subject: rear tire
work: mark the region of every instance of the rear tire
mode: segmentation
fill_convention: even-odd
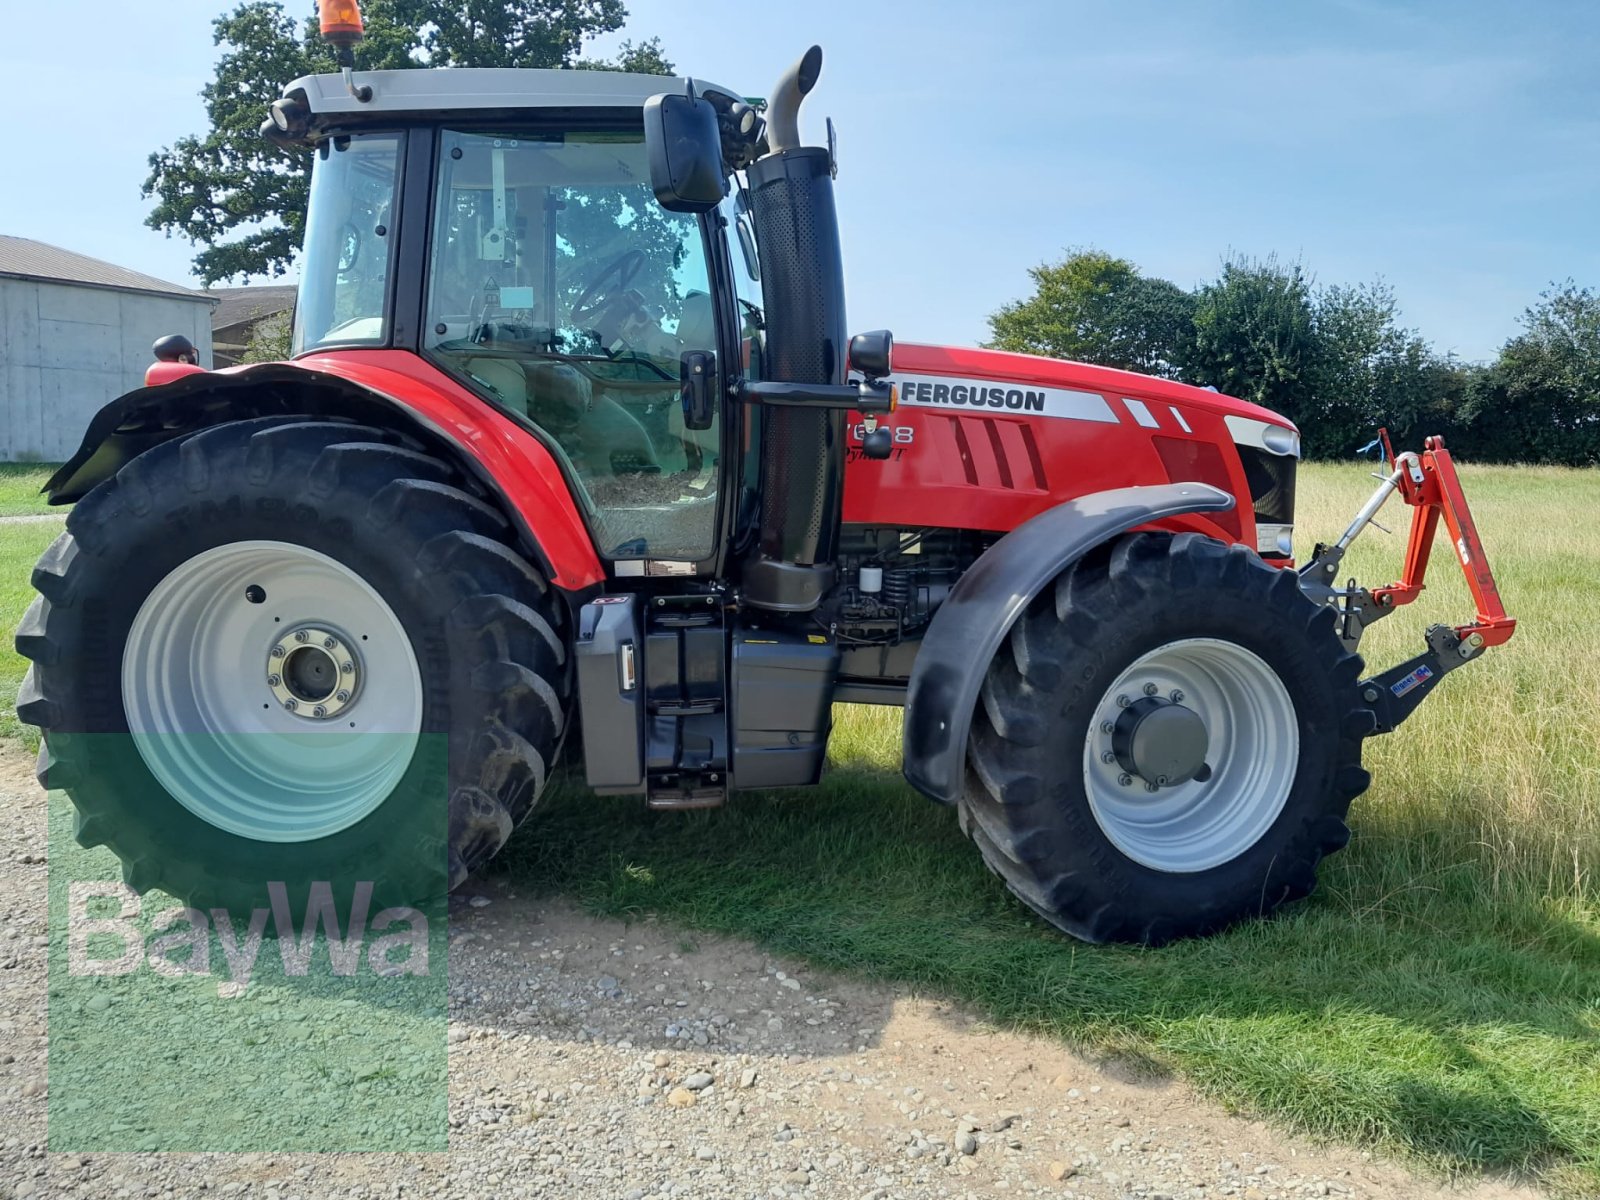
[[[374,904],[410,904],[444,894],[490,857],[534,806],[563,736],[570,693],[564,607],[539,571],[515,551],[506,518],[474,495],[451,467],[386,431],[329,421],[269,418],[219,426],[143,453],[80,502],[32,574],[38,595],[17,632],[17,649],[33,661],[18,699],[19,717],[43,730],[40,782],[66,791],[76,807],[78,841],[111,848],[135,891],[160,888],[196,908],[265,906],[268,881],[282,881],[297,911],[315,881],[362,881],[374,883]],[[269,655],[280,632],[293,639],[296,622],[315,632],[327,626],[338,658],[359,661],[360,686],[312,719],[317,693],[288,718],[284,685],[269,687]],[[338,767],[341,744],[371,750],[378,755],[367,774]],[[301,587],[245,588],[261,578],[310,581]],[[308,813],[299,812],[295,779],[301,753]],[[247,628],[234,655],[223,635]],[[319,687],[312,669],[299,686]]]
[[[1357,690],[1363,663],[1336,638],[1333,612],[1305,598],[1293,573],[1270,568],[1247,550],[1195,535],[1133,534],[1073,565],[1026,610],[988,671],[969,741],[967,783],[959,803],[961,824],[1016,897],[1057,927],[1086,941],[1154,944],[1215,931],[1310,893],[1320,859],[1346,845],[1348,804],[1369,785],[1360,750],[1373,721]],[[1146,692],[1164,702],[1175,692],[1208,728],[1207,780],[1146,786],[1113,747],[1119,714]]]

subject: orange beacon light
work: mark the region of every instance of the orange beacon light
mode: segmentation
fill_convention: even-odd
[[[364,25],[357,0],[319,0],[320,33],[323,39],[340,48],[352,46],[364,37]]]

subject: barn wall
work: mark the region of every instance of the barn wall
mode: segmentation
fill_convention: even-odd
[[[142,384],[144,371],[152,361],[150,345],[163,334],[182,333],[199,349],[201,365],[211,366],[210,305],[207,301],[12,278],[0,278],[0,461],[64,461],[75,450],[91,417],[106,402]]]

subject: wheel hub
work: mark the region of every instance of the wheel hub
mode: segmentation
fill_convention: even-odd
[[[266,684],[284,710],[306,720],[327,720],[338,716],[354,702],[360,682],[359,659],[339,636],[321,627],[305,626],[284,634],[270,648],[266,662]]]
[[[406,775],[419,741],[424,706],[421,671],[404,623],[379,592],[355,571],[329,556],[295,543],[253,539],[203,550],[174,568],[150,591],[129,629],[123,654],[121,692],[130,735],[151,774],[178,804],[206,823],[240,837],[263,842],[312,842],[353,826],[377,809]]]
[[[1177,873],[1204,871],[1233,859],[1255,844],[1279,816],[1294,784],[1299,761],[1299,728],[1295,706],[1278,672],[1255,652],[1232,640],[1201,637],[1171,641],[1141,655],[1107,686],[1085,733],[1083,752],[1084,788],[1097,825],[1117,849],[1146,868]]]
[[[1116,720],[1112,733],[1112,750],[1122,769],[1158,787],[1176,786],[1202,775],[1205,770],[1209,740],[1204,720],[1198,713],[1178,702],[1155,696],[1144,696],[1127,706]]]

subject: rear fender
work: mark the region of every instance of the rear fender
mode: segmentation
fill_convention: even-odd
[[[903,771],[910,784],[937,802],[954,803],[962,786],[967,738],[985,674],[1017,618],[1048,583],[1095,546],[1140,525],[1193,513],[1225,511],[1236,503],[1231,494],[1199,482],[1115,489],[1084,495],[1040,513],[1001,538],[962,575],[932,620],[917,655],[908,686],[904,718]]]
[[[190,374],[169,383],[137,389],[110,402],[92,418],[79,449],[43,487],[53,505],[75,502],[134,458],[157,445],[224,423],[278,414],[349,420],[403,432],[455,465],[495,499],[517,529],[524,547],[557,586],[573,592],[604,580],[604,574],[556,461],[534,436],[471,395],[458,398],[396,376],[406,391],[405,400],[364,380],[288,363],[268,363],[227,371]]]

